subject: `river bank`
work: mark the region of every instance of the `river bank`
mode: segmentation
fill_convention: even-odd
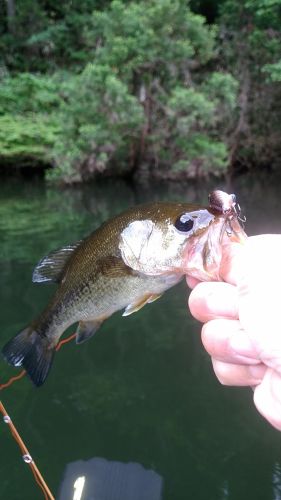
[[[136,177],[144,173],[160,178],[202,178],[210,174],[220,176],[241,168],[261,170],[268,165],[275,169],[281,169],[280,122],[280,50],[281,44],[279,3],[262,0],[243,3],[230,0],[210,1],[207,8],[203,1],[193,0],[188,4],[183,0],[128,1],[116,0],[105,2],[83,0],[77,5],[64,1],[58,6],[37,5],[31,13],[29,1],[23,2],[12,12],[3,8],[0,25],[3,54],[0,64],[0,162],[16,169],[28,162],[35,167],[48,165],[46,178],[64,183],[83,182],[97,176]]]

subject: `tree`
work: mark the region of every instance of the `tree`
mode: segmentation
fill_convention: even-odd
[[[60,103],[60,99],[58,95],[59,81],[49,76],[36,76],[29,73],[22,73],[12,78],[6,75],[2,79],[0,87],[0,157],[6,165],[18,164],[31,166],[41,164],[51,166],[51,151],[54,145],[59,128],[57,117],[57,111]]]
[[[254,167],[280,166],[280,108],[281,98],[280,87],[275,83],[281,80],[280,64],[281,42],[281,0],[249,0],[245,2],[237,2],[233,0],[227,0],[222,6],[220,22],[220,55],[223,66],[227,70],[231,70],[238,81],[240,86],[236,123],[229,137],[230,153],[230,162],[234,166]]]
[[[7,8],[7,21],[8,29],[11,34],[14,33],[15,12],[15,5],[14,0],[6,0]]]
[[[227,165],[227,151],[224,142],[220,140],[219,132],[225,125],[227,114],[235,104],[236,82],[229,74],[208,71],[207,64],[214,56],[216,29],[206,25],[203,17],[192,13],[184,0],[156,0],[124,3],[120,0],[113,0],[108,9],[94,12],[84,34],[93,62],[87,64],[82,73],[72,80],[61,110],[61,123],[67,124],[56,148],[57,174],[65,173],[70,180],[84,178],[94,172],[114,168],[132,174],[147,166],[158,175],[166,176],[181,171],[190,176],[223,171]],[[210,103],[210,91],[214,100]]]

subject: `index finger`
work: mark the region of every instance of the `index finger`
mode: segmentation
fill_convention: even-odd
[[[215,318],[221,318],[234,319],[238,318],[238,301],[237,288],[229,283],[217,282],[201,282],[194,288],[189,297],[189,306],[191,313],[195,318],[204,323]]]

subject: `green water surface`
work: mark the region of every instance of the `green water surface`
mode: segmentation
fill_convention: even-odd
[[[44,386],[37,389],[25,378],[1,393],[2,399],[53,493],[57,496],[66,465],[77,460],[98,457],[121,462],[136,462],[157,472],[163,479],[163,500],[258,500],[281,500],[281,435],[258,414],[253,405],[251,389],[222,387],[213,375],[210,359],[200,344],[200,324],[191,318],[187,310],[188,288],[182,283],[166,293],[162,299],[124,319],[119,312],[107,321],[93,339],[80,346],[70,342],[57,354],[51,373]],[[49,251],[84,237],[107,218],[134,204],[156,199],[206,202],[209,190],[217,187],[234,190],[248,218],[246,228],[248,233],[281,232],[281,183],[275,179],[258,181],[243,179],[230,188],[212,181],[209,185],[144,185],[137,188],[119,182],[64,189],[46,187],[42,182],[2,181],[0,189],[0,271],[1,345],[30,322],[44,306],[54,289],[52,285],[31,284],[32,270],[39,259]],[[4,422],[0,427],[0,498],[10,500],[35,500],[43,497]],[[0,360],[0,383],[19,372]]]

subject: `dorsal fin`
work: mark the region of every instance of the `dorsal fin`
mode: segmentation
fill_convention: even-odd
[[[82,240],[57,250],[51,252],[46,256],[39,261],[33,272],[32,281],[38,283],[59,283],[61,279],[65,266],[67,262],[76,248],[81,244]]]

